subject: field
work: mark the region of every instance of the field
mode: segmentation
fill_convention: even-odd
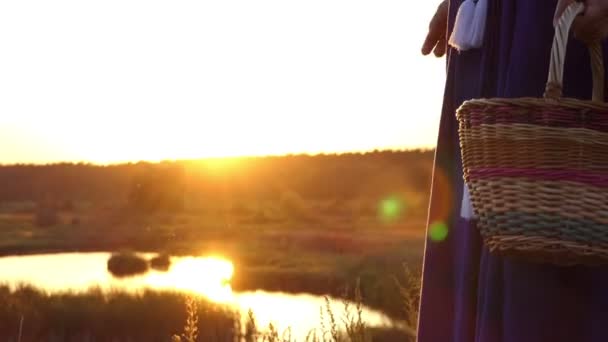
[[[232,285],[235,290],[259,289],[341,296],[345,285],[359,280],[364,303],[400,319],[409,315],[403,304],[398,283],[404,281],[403,264],[416,275],[420,270],[433,151],[390,151],[373,153],[323,156],[298,156],[132,164],[105,166],[63,164],[42,166],[17,165],[0,167],[0,181],[7,186],[0,189],[0,255],[7,255],[75,251],[115,251],[126,250],[167,253],[173,255],[220,255],[233,261],[236,270]]]
[[[0,335],[7,341],[113,341],[168,341],[172,335],[175,341],[192,342],[195,335],[200,341],[213,342],[297,342],[333,342],[406,341],[412,337],[411,331],[367,327],[362,323],[357,307],[345,308],[338,313],[323,308],[321,315],[334,315],[327,325],[320,324],[303,339],[290,336],[290,331],[259,325],[253,312],[243,315],[199,298],[186,297],[175,292],[146,291],[137,295],[114,292],[107,293],[94,289],[79,294],[68,292],[56,295],[49,295],[27,286],[12,290],[7,287],[0,286],[0,309]]]

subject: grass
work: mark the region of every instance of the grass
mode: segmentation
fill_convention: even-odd
[[[416,301],[414,285],[402,271],[402,264],[421,265],[432,153],[428,151],[423,153],[374,153],[367,155],[321,156],[317,157],[297,156],[239,160],[234,163],[195,161],[174,164],[184,168],[185,174],[164,173],[166,165],[137,164],[107,167],[80,165],[20,166],[0,168],[1,176],[9,186],[3,187],[0,202],[0,255],[30,254],[54,252],[116,251],[163,252],[172,255],[220,255],[232,261],[236,270],[232,285],[235,291],[260,289],[330,295],[355,300],[356,293],[343,294],[343,285],[360,278],[360,295],[367,305],[409,322],[415,321]],[[23,288],[2,296],[4,289],[0,288],[0,336],[15,339],[15,330],[23,316],[23,342],[42,340],[41,335],[56,340],[85,340],[90,336],[101,336],[95,340],[165,341],[186,322],[186,311],[197,315],[196,336],[185,331],[180,338],[203,341],[231,341],[241,319],[199,300],[185,311],[180,295],[148,292],[135,297],[117,293],[99,294],[95,291],[82,294],[67,293],[51,296]],[[375,331],[365,326],[364,330],[380,341],[406,340],[390,331]],[[338,337],[330,326],[313,333],[315,342]],[[282,331],[261,338],[270,341],[289,341]],[[151,266],[161,269],[169,265],[164,258],[147,261]],[[366,341],[353,339],[362,328],[354,324],[349,341]],[[325,317],[333,317],[333,322],[341,324],[343,318],[324,312]],[[180,205],[153,205],[156,200]],[[416,277],[419,267],[412,267],[411,277]],[[146,336],[146,329],[153,330],[154,335]],[[108,326],[112,336],[101,326]],[[263,333],[273,332],[269,326]],[[43,199],[48,206],[39,206]]]
[[[169,214],[131,215],[112,209],[101,209],[76,205],[73,211],[59,213],[59,224],[48,227],[39,227],[34,224],[34,214],[8,206],[8,211],[0,212],[0,255],[8,255],[47,252],[135,250],[141,252],[163,251],[172,255],[221,255],[233,261],[237,270],[232,285],[236,291],[262,289],[290,292],[341,295],[343,285],[361,276],[361,288],[369,306],[383,310],[394,317],[402,318],[403,310],[399,299],[399,290],[391,276],[400,274],[403,261],[411,265],[420,264],[422,259],[424,221],[413,218],[386,224],[369,211],[372,205],[361,205],[372,200],[336,201],[312,201],[286,197],[283,202],[275,203],[256,202],[241,204],[237,211],[231,204],[224,209]],[[314,223],[302,221],[299,216],[292,218],[280,207],[280,206],[302,207],[317,218]],[[240,222],[252,218],[261,211],[270,222],[246,223]],[[72,225],[70,219],[75,216],[80,219],[80,225]]]
[[[421,280],[421,276],[412,271],[405,263],[404,265],[404,280],[400,282],[398,278],[394,278],[400,291],[404,309],[406,323],[411,327],[417,327],[418,311],[420,303]]]
[[[344,307],[343,314],[339,317],[333,312],[330,298],[325,296],[325,306],[320,308],[320,322],[318,327],[309,331],[305,337],[300,339],[293,336],[290,327],[281,333],[271,322],[266,329],[260,329],[256,322],[255,314],[250,310],[246,318],[244,329],[238,324],[233,338],[234,342],[328,342],[361,342],[384,341],[415,341],[416,333],[414,329],[406,328],[402,331],[385,329],[379,330],[370,329],[364,322],[363,313],[363,301],[358,282],[354,292],[356,300],[353,308],[348,301],[343,301]],[[172,336],[172,342],[198,342],[198,319],[195,301],[190,296],[186,301],[186,308],[187,316],[182,334]],[[324,322],[329,321],[328,325]],[[387,334],[388,331],[393,335]]]
[[[104,292],[95,288],[83,293],[66,292],[58,294],[48,294],[29,286],[22,286],[15,289],[0,285],[0,335],[7,341],[16,341],[21,333],[21,342],[40,341],[112,341],[153,342],[158,341],[207,342],[337,342],[406,341],[413,336],[411,332],[398,329],[370,329],[365,324],[362,315],[362,299],[358,300],[354,306],[345,301],[343,313],[331,312],[329,299],[325,299],[327,306],[320,308],[320,322],[329,317],[329,325],[321,323],[304,338],[292,335],[290,329],[279,331],[274,326],[260,327],[257,323],[253,311],[244,317],[228,308],[207,301],[200,297],[189,297],[181,293],[162,291],[144,291],[138,294],[129,294],[121,292]]]
[[[21,317],[23,317],[22,342],[58,340],[67,341],[74,340],[83,341],[89,339],[96,341],[118,340],[145,341],[167,341],[173,332],[180,330],[187,317],[183,305],[184,299],[183,294],[169,292],[147,291],[137,295],[118,292],[104,292],[93,289],[84,293],[68,292],[50,295],[31,287],[24,286],[12,290],[7,287],[0,287],[0,335],[6,340],[16,340]],[[201,318],[197,325],[202,331],[211,332],[220,331],[224,334],[229,334],[234,324],[235,314],[197,297],[197,316]],[[209,341],[223,341],[220,339],[205,339]]]
[[[236,270],[231,286],[238,291],[262,289],[289,292],[303,292],[320,295],[329,294],[335,297],[342,295],[343,285],[361,277],[361,289],[368,305],[384,311],[393,317],[405,318],[399,287],[395,284],[393,276],[401,276],[402,264],[416,265],[422,262],[425,220],[407,215],[390,222],[378,219],[376,200],[372,198],[314,200],[304,199],[292,193],[288,193],[276,202],[228,200],[224,203],[214,203],[203,209],[189,210],[178,213],[162,213],[141,215],[125,212],[118,208],[103,208],[75,203],[72,210],[58,212],[59,224],[42,228],[35,224],[35,211],[28,205],[6,205],[0,212],[0,255],[80,251],[114,251],[163,252],[173,255],[220,255],[234,262]],[[74,217],[79,219],[79,225],[71,224]]]
[[[180,335],[172,335],[172,342],[193,342],[197,341],[198,335],[198,320],[197,309],[198,311],[196,300],[192,297],[187,297],[186,306],[186,310],[187,316],[186,321],[184,327],[184,332]]]

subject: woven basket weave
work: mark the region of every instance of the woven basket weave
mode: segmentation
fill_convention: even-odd
[[[557,26],[552,51],[548,82],[544,98],[478,99],[465,102],[458,110],[459,132],[465,180],[470,192],[473,207],[484,242],[493,252],[537,262],[546,262],[560,265],[608,263],[608,105],[603,103],[604,79],[601,46],[597,43],[590,46],[594,84],[593,101],[586,101],[561,97],[564,59],[569,30],[575,17],[584,10],[582,3],[576,3],[567,8]]]

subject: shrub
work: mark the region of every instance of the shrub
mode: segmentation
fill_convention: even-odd
[[[35,217],[35,224],[40,227],[46,227],[53,226],[59,223],[59,217],[55,209],[51,207],[42,206],[42,207],[39,206],[36,212]]]
[[[163,271],[167,271],[169,268],[171,264],[170,256],[166,254],[160,254],[150,259],[150,267],[156,270]]]
[[[160,164],[153,167],[150,167],[133,178],[130,191],[128,197],[128,202],[132,210],[149,213],[154,212],[177,212],[184,209],[185,199],[185,172],[182,166],[176,165],[166,165]]]
[[[287,191],[282,194],[280,202],[281,210],[283,214],[292,219],[299,221],[313,221],[314,219],[309,207],[306,202],[297,192],[291,191]]]
[[[110,257],[108,261],[107,266],[108,271],[112,273],[115,277],[122,277],[134,275],[144,273],[148,271],[148,261],[144,258],[133,253],[127,252],[121,252],[123,253],[114,254]]]

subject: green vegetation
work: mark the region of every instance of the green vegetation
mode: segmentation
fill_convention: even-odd
[[[42,341],[106,341],[119,340],[142,341],[167,341],[174,332],[179,331],[186,319],[183,294],[167,292],[146,291],[137,295],[119,292],[111,292],[107,293],[94,289],[84,293],[76,293],[68,292],[50,295],[28,286],[12,290],[7,287],[0,287],[0,335],[6,341],[16,341],[21,318],[23,317],[23,335],[21,341],[25,342]],[[198,327],[203,334],[198,335],[203,341],[227,341],[223,336],[229,337],[233,332],[235,314],[197,297],[197,314],[199,318]],[[224,335],[213,337],[216,332]]]
[[[354,291],[354,307],[347,301],[343,301],[344,309],[340,316],[335,316],[339,313],[333,312],[330,299],[325,296],[325,306],[320,308],[319,327],[311,330],[307,333],[306,337],[298,339],[293,337],[290,329],[280,332],[270,323],[266,330],[260,330],[255,318],[255,314],[250,310],[246,318],[247,319],[244,329],[238,322],[236,331],[241,332],[235,341],[256,342],[295,342],[299,341],[306,342],[348,342],[397,341],[416,341],[416,331],[410,327],[417,325],[415,320],[406,324],[413,324],[390,329],[386,328],[374,329],[367,326],[364,321],[363,314],[363,301],[358,281]],[[180,335],[173,335],[172,342],[197,342],[199,330],[197,326],[198,320],[196,302],[189,296],[186,303],[187,318],[184,327],[184,332]],[[407,289],[402,287],[404,294],[408,296],[420,288],[416,284],[414,289]],[[329,323],[328,327],[324,322],[327,316]],[[413,298],[404,298],[406,303]],[[406,267],[406,275],[411,276],[408,272]],[[416,279],[410,279],[413,283]]]
[[[52,207],[40,205],[37,209],[35,216],[35,224],[40,227],[47,227],[56,225],[59,221],[58,212]]]
[[[430,183],[433,151],[387,151],[362,154],[322,155],[314,156],[301,155],[293,156],[214,159],[153,163],[124,164],[107,166],[83,164],[19,165],[0,166],[0,209],[17,209],[13,203],[23,203],[26,211],[36,207],[36,203],[53,204],[55,208],[64,211],[77,211],[88,208],[122,207],[143,213],[158,212],[195,211],[199,212],[230,208],[236,210],[251,211],[257,209],[243,204],[251,203],[278,202],[284,197],[293,194],[308,201],[341,202],[345,200],[371,200],[372,210],[376,212],[378,203],[385,198],[403,198],[405,206],[410,215],[425,215],[426,199]]]
[[[122,252],[111,255],[107,263],[107,268],[110,273],[117,277],[122,277],[145,273],[149,268],[148,261],[144,258],[134,253],[130,252]]]
[[[99,166],[83,164],[27,165],[0,166],[0,255],[78,251],[111,251],[164,252],[171,255],[220,255],[233,261],[236,270],[231,286],[237,291],[259,289],[338,296],[343,295],[343,285],[361,278],[361,291],[366,304],[400,319],[410,319],[415,304],[402,305],[400,284],[405,284],[402,267],[405,262],[417,275],[422,258],[433,151],[387,151],[361,154],[222,159]],[[433,238],[444,239],[447,231],[438,225],[431,233]],[[149,262],[154,267],[163,267],[163,258]]]
[[[332,342],[405,341],[413,336],[412,331],[403,328],[387,329],[369,329],[363,322],[360,299],[354,307],[345,304],[343,313],[332,313],[328,301],[326,307],[320,309],[320,318],[329,317],[330,325],[321,324],[304,340],[291,336],[289,331],[280,332],[274,327],[261,327],[256,323],[255,314],[251,312],[244,318],[237,313],[225,307],[211,303],[200,297],[187,297],[183,294],[170,292],[146,291],[139,294],[130,294],[119,292],[105,292],[95,289],[82,293],[66,293],[50,295],[28,286],[20,287],[14,290],[0,285],[0,336],[9,341],[16,341],[21,328],[21,341],[107,341],[128,340],[134,342],[168,341],[172,337],[173,341],[190,342],[200,341],[211,342],[230,342],[243,341],[252,342],[273,341]],[[179,331],[183,331],[178,336],[174,333]]]
[[[278,216],[270,216],[278,222],[260,224],[247,222],[248,216],[231,215],[224,217],[219,214],[182,213],[169,215],[157,214],[142,216],[129,216],[112,220],[112,214],[100,215],[87,211],[80,211],[81,225],[64,223],[49,227],[39,227],[33,223],[31,214],[6,213],[0,215],[0,252],[6,255],[46,252],[85,251],[112,251],[131,250],[142,252],[166,251],[172,255],[221,255],[235,263],[235,276],[232,283],[236,291],[261,289],[280,291],[340,295],[344,283],[351,283],[360,275],[366,304],[379,308],[396,317],[404,317],[403,309],[398,299],[399,289],[394,285],[393,275],[399,275],[404,261],[415,270],[422,261],[424,221],[403,219],[391,225],[380,223],[375,216],[357,215],[348,220],[331,213],[317,214],[315,223],[305,223],[292,219],[277,220]],[[306,209],[320,204],[307,200]],[[64,219],[70,215],[63,212],[59,214]],[[274,205],[268,204],[269,211]]]

